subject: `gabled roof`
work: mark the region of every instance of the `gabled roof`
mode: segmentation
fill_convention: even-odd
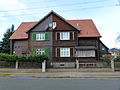
[[[27,32],[29,32],[31,30],[40,23],[51,14],[53,13],[54,14],[61,18],[61,19],[70,25],[77,30],[79,30],[80,31],[78,35],[78,37],[100,37],[101,36],[92,20],[91,19],[79,20],[66,20],[62,17],[60,16],[56,13],[52,11],[49,13],[39,21],[37,22],[22,22],[21,24],[17,29],[12,35],[9,39],[28,39],[28,35]]]
[[[68,20],[66,20],[61,16],[52,10],[51,12],[50,12],[41,19],[31,28],[26,32],[28,32],[38,25],[39,24],[45,19],[52,14],[53,14],[60,18],[65,22],[75,29],[79,31],[78,29],[68,22],[66,21]]]

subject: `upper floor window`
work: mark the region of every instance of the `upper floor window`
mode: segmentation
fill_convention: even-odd
[[[60,32],[60,40],[70,40],[70,32]]]
[[[36,40],[45,40],[45,33],[39,33],[37,34],[36,35]]]
[[[50,32],[43,32],[37,33],[39,32],[36,32],[32,33],[31,37],[33,38],[30,38],[34,41],[46,41],[50,40]]]

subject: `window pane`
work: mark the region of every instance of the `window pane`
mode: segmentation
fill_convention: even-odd
[[[36,54],[40,54],[41,55],[45,54],[45,49],[43,48],[38,49],[36,50]]]
[[[70,33],[68,32],[60,32],[60,40],[70,40]]]
[[[60,48],[60,56],[63,57],[70,57],[70,48]]]
[[[36,40],[45,40],[45,33],[38,33],[40,34],[36,34]]]
[[[76,56],[79,57],[95,57],[95,50],[82,51],[78,50],[76,53]]]

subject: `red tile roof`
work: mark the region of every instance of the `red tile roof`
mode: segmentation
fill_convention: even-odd
[[[80,30],[80,34],[79,32],[78,37],[100,37],[101,36],[97,29],[95,25],[91,19],[86,19],[84,20],[67,20],[67,21],[76,27]]]
[[[9,39],[28,39],[28,34],[25,32],[34,26],[37,22],[22,22],[21,24],[17,29],[12,35]]]
[[[65,20],[74,26],[81,31],[79,33],[78,36],[79,37],[100,37],[101,36],[97,29],[95,25],[91,19],[87,19],[83,20]],[[11,39],[28,39],[28,34],[25,32],[32,28],[36,23],[37,25],[37,22],[22,22],[21,24],[13,34],[10,38]]]

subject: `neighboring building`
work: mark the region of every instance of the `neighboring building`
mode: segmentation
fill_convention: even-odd
[[[100,38],[101,36],[92,20],[91,19],[79,20],[66,20],[53,11],[52,11],[49,13],[40,20],[41,21],[35,22],[23,22],[13,34],[10,38],[11,40],[11,53],[20,54],[45,54],[49,57],[48,66],[49,67],[74,67],[76,59],[80,60],[80,62],[96,62],[102,54],[104,54],[108,53],[108,49],[100,40]]]

